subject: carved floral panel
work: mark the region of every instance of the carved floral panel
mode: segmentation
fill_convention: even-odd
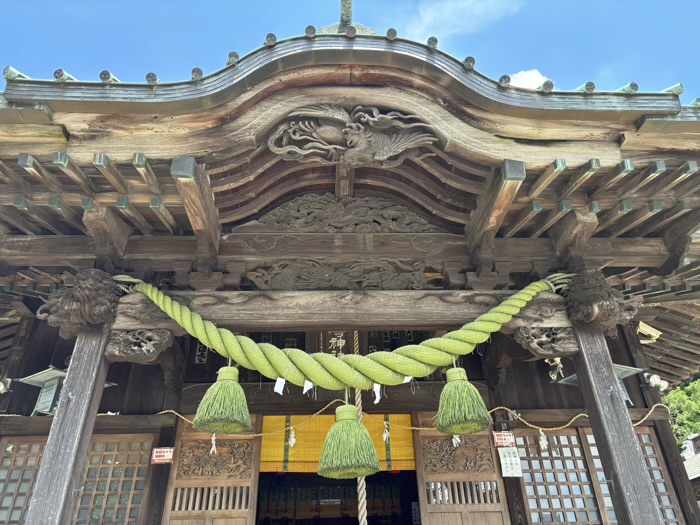
[[[386,198],[358,196],[338,199],[331,193],[319,194],[310,193],[296,198],[262,216],[259,222],[276,231],[287,231],[309,233],[438,233],[444,230],[432,224],[405,206]]]
[[[453,446],[452,437],[423,437],[421,441],[424,466],[424,473],[429,474],[459,473],[464,472],[472,473],[495,472],[495,468],[489,436],[461,436],[462,441],[457,447]]]
[[[218,453],[210,455],[211,445],[211,440],[182,440],[177,474],[178,478],[196,479],[201,478],[246,479],[251,478],[253,449],[252,442],[245,440],[217,440],[216,445]]]

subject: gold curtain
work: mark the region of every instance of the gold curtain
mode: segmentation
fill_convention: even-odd
[[[281,472],[316,473],[323,443],[328,432],[335,421],[335,416],[331,415],[317,416],[295,428],[295,447],[288,446],[289,431],[285,432],[284,428],[290,425],[297,425],[309,416],[264,416],[262,433],[267,434],[275,431],[276,434],[262,436],[260,472]],[[376,448],[382,470],[415,470],[415,455],[412,432],[409,428],[402,428],[411,426],[411,414],[392,414],[388,416],[373,414],[363,417],[363,424],[367,427]],[[388,418],[390,435],[388,445],[382,438],[385,429],[384,423]]]

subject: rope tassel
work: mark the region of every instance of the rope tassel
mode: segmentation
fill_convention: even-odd
[[[454,435],[462,435],[475,433],[488,428],[492,423],[492,419],[486,406],[476,387],[467,380],[466,371],[462,368],[454,368],[447,371],[447,382],[441,394],[436,420],[435,428],[442,433]]]
[[[200,403],[193,421],[193,426],[197,429],[203,431],[222,434],[233,434],[250,431],[252,428],[249,411],[244,392],[238,381],[239,373],[236,367],[223,367],[218,372],[217,381],[208,389]]]

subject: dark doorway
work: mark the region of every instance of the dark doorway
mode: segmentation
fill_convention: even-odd
[[[313,474],[287,474],[261,473],[259,480],[258,502],[256,523],[268,525],[349,525],[357,523],[357,480],[332,480],[323,478]],[[412,516],[412,507],[418,504],[417,484],[415,471],[403,471],[399,472],[382,472],[366,478],[367,483],[368,525],[409,525],[414,523]]]

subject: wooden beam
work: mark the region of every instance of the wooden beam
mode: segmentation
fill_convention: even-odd
[[[218,211],[215,206],[209,179],[202,167],[198,165],[194,157],[181,157],[173,160],[171,166],[171,175],[174,179],[183,201],[184,206],[197,241],[198,262],[206,267],[214,263],[218,251],[221,226],[219,222]],[[199,271],[204,271],[208,268],[199,268]]]
[[[634,164],[632,160],[625,159],[625,160],[620,161],[615,170],[600,183],[589,195],[592,199],[600,198],[611,187],[620,182],[630,173],[634,170]]]
[[[56,177],[45,168],[31,155],[27,153],[21,153],[18,158],[18,164],[33,176],[47,188],[54,193],[60,193],[63,191],[63,187]]]
[[[556,159],[538,178],[531,186],[528,192],[528,197],[534,199],[538,197],[555,179],[558,175],[566,169],[566,163],[564,159]]]
[[[662,521],[657,504],[657,500],[637,436],[631,421],[602,330],[599,325],[573,321],[574,331],[581,350],[575,359],[580,388],[586,410],[588,414],[598,450],[607,475],[612,481],[611,494],[617,519],[620,525],[652,524],[661,525]]]
[[[15,325],[16,330],[15,335],[11,343],[11,348],[9,356],[3,363],[3,376],[13,379],[21,373],[21,365],[26,352],[27,346],[30,338],[33,334],[33,329],[39,321],[34,318],[25,318],[20,319],[17,325]],[[0,413],[6,413],[12,396],[6,394],[0,398]],[[0,418],[5,420],[14,418]]]
[[[506,226],[502,228],[501,237],[508,238],[513,236],[526,226],[528,222],[542,210],[542,203],[538,200],[533,200],[523,209],[513,221]]]
[[[693,206],[691,200],[682,200],[673,207],[665,211],[656,217],[655,220],[632,231],[632,235],[638,237],[645,237],[660,231],[668,226],[677,219],[692,210]]]
[[[572,174],[569,179],[559,190],[558,195],[561,199],[566,199],[588,180],[589,178],[599,170],[601,165],[599,159],[591,159]]]
[[[137,209],[129,203],[128,197],[122,196],[117,199],[116,208],[133,223],[136,228],[144,235],[153,235],[153,228]]]
[[[699,177],[692,177],[684,183],[677,187],[675,191],[675,197],[678,199],[682,199],[687,198],[695,194],[700,188],[700,182]]]
[[[642,171],[625,183],[617,190],[617,198],[626,198],[632,194],[637,193],[646,186],[653,181],[666,170],[665,161],[654,161]]]
[[[336,164],[335,183],[335,192],[336,198],[350,197],[354,195],[354,188],[355,170],[354,168],[343,163]]]
[[[157,433],[162,428],[174,427],[178,421],[177,416],[170,414],[157,414],[153,415],[117,415],[106,417],[96,417],[93,434],[132,434]],[[11,418],[0,418],[0,434],[6,436],[48,436],[54,417],[50,416],[16,416]]]
[[[16,212],[12,213],[8,206],[0,206],[0,220],[10,225],[28,235],[38,235],[42,233],[42,229],[33,223],[26,220]]]
[[[14,206],[19,209],[30,215],[32,219],[46,229],[53,232],[58,235],[64,235],[68,232],[44,209],[31,204],[25,196],[18,195],[15,199]]]
[[[53,210],[59,216],[77,230],[87,234],[87,230],[82,221],[82,216],[70,207],[63,204],[60,195],[56,195],[49,197],[48,204],[49,208]]]
[[[473,253],[483,244],[484,240],[492,240],[498,230],[520,187],[526,176],[525,163],[520,161],[512,160],[505,160],[500,168],[495,170],[486,185],[486,189],[479,197],[477,206],[466,228],[468,252]]]
[[[572,210],[572,206],[570,200],[560,200],[557,207],[551,210],[544,219],[541,224],[534,226],[529,235],[530,237],[535,238],[539,237],[552,227],[568,213]]]
[[[698,171],[698,166],[696,161],[687,161],[671,173],[654,184],[648,189],[647,193],[651,198],[661,193],[667,193],[674,188],[687,180]]]
[[[591,212],[589,208],[576,208],[573,212],[568,214],[551,229],[550,234],[554,248],[556,254],[561,257],[567,255],[569,251],[578,251],[584,248],[593,234],[598,225],[598,219],[595,213]]]
[[[28,193],[30,190],[30,185],[19,175],[11,168],[1,161],[0,162],[0,181],[10,186],[21,193]]]
[[[132,229],[110,209],[95,203],[91,198],[86,198],[85,209],[83,216],[83,221],[94,242],[95,257],[100,265],[108,268],[113,265],[124,255],[129,237]]]
[[[172,215],[159,197],[153,197],[150,202],[150,208],[172,235],[182,235],[182,230],[176,222]]]
[[[161,189],[157,178],[147,159],[143,153],[135,153],[132,162],[135,169],[137,170],[152,193],[159,195],[161,194]]]
[[[93,159],[93,164],[100,172],[112,185],[119,193],[125,194],[129,194],[129,184],[128,182],[107,155],[103,153],[95,153]]]
[[[643,223],[662,210],[664,204],[659,200],[652,200],[644,207],[636,211],[625,216],[610,232],[609,236],[613,238],[618,237],[624,234]]]
[[[59,403],[44,450],[43,458],[36,479],[26,519],[28,525],[62,525],[73,522],[76,502],[81,494],[80,489],[95,421],[109,366],[103,355],[110,335],[109,325],[86,325],[78,336],[68,372],[64,382]]]
[[[80,189],[88,195],[94,195],[96,191],[94,186],[87,175],[85,173],[65,152],[55,152],[53,158],[53,165],[62,170],[64,174],[70,178]]]
[[[611,226],[629,212],[633,209],[631,200],[623,200],[618,203],[618,205],[602,215],[599,219],[599,223],[594,233],[605,230]]]
[[[452,290],[448,291],[413,291],[368,291],[360,292],[338,291],[264,292],[171,292],[173,299],[183,301],[204,318],[222,326],[229,326],[241,331],[276,331],[304,327],[309,330],[334,328],[341,329],[373,329],[382,327],[395,329],[452,328],[473,319],[510,295],[510,292],[488,292],[493,301],[485,300],[486,292]],[[121,299],[113,330],[133,330],[141,328],[165,328],[180,334],[183,330],[163,314],[143,294],[132,294]],[[571,326],[563,308],[563,298],[549,294],[539,294],[504,330],[518,325],[521,317],[529,319],[531,326]],[[207,301],[198,301],[197,297],[206,297]]]

